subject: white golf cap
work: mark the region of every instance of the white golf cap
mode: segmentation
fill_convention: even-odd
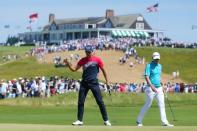
[[[155,59],[160,59],[160,54],[158,52],[154,52],[152,56],[152,57],[155,61]]]

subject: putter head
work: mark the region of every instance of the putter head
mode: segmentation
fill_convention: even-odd
[[[109,95],[111,102],[112,102],[111,90],[109,85],[107,85],[107,87]]]
[[[107,85],[107,87],[110,97],[111,95],[111,90],[109,85]]]
[[[108,89],[109,94],[111,97],[111,91],[112,90]]]

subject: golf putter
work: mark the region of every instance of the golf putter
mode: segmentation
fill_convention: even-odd
[[[167,94],[165,92],[165,96],[168,104],[170,108],[171,114],[173,118],[173,121],[178,121],[176,119],[173,111],[169,100]]]
[[[107,85],[107,89],[112,103],[111,91],[110,87],[111,86]]]

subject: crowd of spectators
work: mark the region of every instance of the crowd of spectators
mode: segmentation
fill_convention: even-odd
[[[37,77],[29,79],[25,78],[21,78],[5,81],[7,80],[1,80],[0,85],[0,99],[10,98],[25,97],[49,97],[58,94],[62,94],[72,92],[78,92],[80,88],[80,80],[76,80],[62,77],[55,76],[47,79],[43,76],[41,77]],[[147,86],[147,84],[143,82],[144,83],[116,83],[110,84],[110,90],[113,92],[127,93],[131,92],[138,93],[144,92],[144,91]],[[197,92],[197,84],[172,83],[169,82],[167,83],[162,84],[164,88],[168,92],[174,92],[178,93],[179,92],[192,93]],[[101,91],[106,92],[108,91],[107,88],[106,84],[99,82]]]
[[[45,79],[45,77],[43,76],[41,77],[37,77],[29,79],[25,78],[20,78],[7,81],[3,80],[1,80],[0,85],[0,98],[15,98],[20,96],[23,97],[48,97],[56,94],[60,94],[72,91],[74,91],[74,92],[79,90],[79,85],[80,85],[78,80],[71,79],[60,77],[60,78],[56,76],[54,77],[50,77],[49,79]]]
[[[115,38],[103,36],[102,36],[99,38],[80,39],[78,39],[61,42],[61,44],[48,46],[45,44],[38,43],[35,45],[44,45],[42,46],[38,46],[35,48],[31,50],[31,54],[46,53],[59,52],[63,51],[76,50],[82,50],[87,44],[95,47],[95,49],[104,50],[112,49],[117,50],[121,50],[126,51],[127,48],[133,46],[131,47],[139,46],[137,47],[146,46],[167,47],[178,48],[197,48],[197,43],[193,43],[177,42],[173,42],[169,40],[162,39],[156,38],[158,39],[152,38],[143,39],[137,38],[126,37],[122,38]]]
[[[82,50],[84,49],[86,45],[92,45],[95,49],[103,51],[104,50],[113,50],[122,51],[125,53],[119,60],[120,63],[123,64],[128,60],[131,55],[135,58],[135,63],[134,62],[129,63],[131,67],[136,63],[140,64],[145,62],[144,59],[139,57],[134,47],[150,46],[163,47],[182,48],[197,48],[197,43],[189,43],[177,42],[173,42],[169,40],[161,39],[157,39],[151,38],[143,39],[127,37],[123,38],[115,38],[103,36],[99,37],[101,38],[80,39],[61,42],[61,44],[48,46],[49,45],[37,43],[35,47],[36,48],[31,49],[30,51],[30,55],[37,56],[38,59],[42,60],[43,56],[48,53],[60,52],[76,50]]]
[[[95,49],[103,51],[104,50],[111,50],[122,51],[124,52],[123,56],[118,59],[120,60],[116,60],[121,64],[124,64],[130,61],[128,61],[131,56],[134,57],[135,61],[129,63],[129,66],[133,68],[134,64],[143,64],[145,63],[145,59],[139,57],[136,50],[133,46],[134,44],[135,46],[137,42],[142,42],[140,41],[136,41],[135,39],[131,38],[119,38],[115,39],[107,37],[100,37],[102,38],[82,39],[66,41],[62,44],[58,45],[46,46],[48,45],[41,45],[37,44],[35,45],[40,45],[30,50],[30,54],[37,57],[39,60],[44,61],[43,56],[48,53],[60,52],[76,50],[82,50],[84,49],[86,45],[92,45]],[[54,64],[57,65],[58,68],[60,63],[61,66],[61,57],[59,56],[55,56],[55,57],[53,60]],[[78,60],[81,57],[77,54],[71,54],[70,58]]]
[[[37,46],[33,49],[30,52],[31,55],[35,55],[43,53],[48,53],[59,52],[75,50],[82,50],[84,49],[86,45],[92,45],[94,48],[102,51],[103,50],[113,49],[116,50],[123,50],[125,51],[128,47],[132,46],[132,43],[130,38],[123,38],[115,39],[111,39],[107,37],[101,37],[103,38],[82,39],[74,40],[64,41],[64,43],[59,45],[55,45],[49,46],[41,44],[40,46]],[[35,44],[38,45],[40,44]]]

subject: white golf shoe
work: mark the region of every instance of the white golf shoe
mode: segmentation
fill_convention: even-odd
[[[78,120],[74,122],[71,124],[74,126],[82,126],[83,124],[83,122]]]
[[[174,125],[167,123],[165,124],[164,124],[161,126],[173,127]]]
[[[109,120],[105,121],[104,120],[104,125],[107,126],[111,126],[111,122],[110,124]]]
[[[138,127],[142,127],[144,125],[142,123],[136,122],[136,123]]]

